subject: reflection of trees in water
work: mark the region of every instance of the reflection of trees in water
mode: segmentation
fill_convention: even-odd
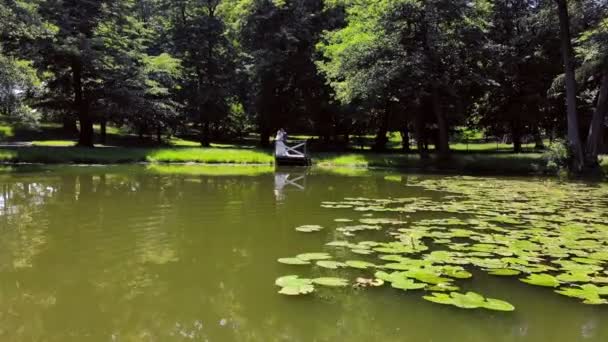
[[[200,290],[229,294],[229,288],[211,290],[209,286],[197,286],[204,278],[182,279],[183,274],[171,274],[174,267],[195,268],[199,246],[183,231],[194,227],[184,227],[180,215],[200,216],[208,205],[215,211],[215,219],[234,222],[246,208],[247,201],[258,201],[258,182],[244,182],[238,178],[217,179],[205,177],[191,179],[142,175],[78,174],[3,183],[2,246],[4,266],[18,261],[29,266],[33,274],[11,273],[7,268],[0,269],[5,280],[20,282],[19,286],[2,292],[6,296],[0,296],[0,305],[14,312],[1,318],[12,339],[35,339],[47,333],[57,338],[73,338],[101,330],[123,336],[166,335],[174,329],[177,317],[193,317],[180,311],[179,302],[191,308],[191,300],[198,300],[208,308],[218,307],[218,316],[224,316],[228,310],[213,295],[201,301]],[[206,271],[216,272],[245,265],[250,254],[246,242],[230,243],[235,231],[225,235],[215,234],[213,243],[203,245],[218,258],[205,261]],[[44,312],[55,312],[62,317],[74,317],[84,304],[95,306],[86,314],[96,318],[97,323],[79,319],[67,320],[54,327],[44,327]],[[200,208],[190,205],[201,199],[198,190],[214,202],[201,203]],[[227,247],[232,249],[232,257],[227,257],[225,251]],[[209,228],[220,228],[201,226],[201,235]],[[45,241],[53,241],[49,247],[42,248]],[[27,320],[22,316],[34,312]]]

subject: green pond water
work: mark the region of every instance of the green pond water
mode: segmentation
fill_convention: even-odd
[[[127,167],[84,167],[0,168],[0,341],[503,341],[608,341],[608,212],[608,185],[563,182],[553,179],[532,179],[399,174],[378,171],[275,169],[250,167],[131,166]]]

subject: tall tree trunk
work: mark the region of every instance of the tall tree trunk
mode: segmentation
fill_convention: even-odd
[[[78,128],[76,121],[73,116],[73,114],[69,113],[71,114],[65,114],[62,121],[63,123],[63,128],[64,132],[71,135],[75,135],[79,133]]]
[[[100,122],[100,142],[105,145],[107,141],[107,120],[104,118],[102,118]]]
[[[409,129],[407,123],[405,123],[402,128],[400,132],[402,140],[402,149],[404,153],[408,153],[411,151],[410,146],[410,138]]]
[[[207,120],[201,113],[201,117],[200,138],[200,143],[202,147],[209,147],[210,145],[210,125],[209,120]]]
[[[596,106],[589,129],[587,139],[586,160],[589,165],[597,164],[603,137],[604,123],[605,118],[608,116],[608,72],[604,72],[602,78]]]
[[[540,150],[546,149],[545,148],[544,142],[539,128],[538,125],[536,125],[533,133],[535,144],[535,149]]]
[[[422,112],[418,111],[415,117],[415,136],[417,147],[417,149],[421,159],[428,159],[428,152],[425,147],[425,142],[424,144],[425,138],[424,125],[422,119]]]
[[[270,145],[270,132],[266,127],[262,127],[260,133],[260,145],[263,147],[269,147]]]
[[[159,124],[157,124],[156,129],[156,134],[157,142],[159,145],[162,144],[162,126]]]
[[[560,25],[560,36],[563,61],[565,72],[566,94],[566,98],[568,133],[568,143],[573,157],[572,164],[573,171],[580,172],[584,169],[584,152],[580,137],[576,103],[576,85],[573,55],[571,41],[569,17],[567,4],[567,0],[554,0],[557,2]]]
[[[520,126],[518,120],[514,120],[511,124],[511,129],[512,133],[511,135],[514,149],[514,153],[521,153],[522,151],[521,131]]]
[[[382,151],[386,150],[386,145],[388,141],[387,135],[390,117],[388,106],[383,112],[375,140],[374,149],[376,151]]]
[[[83,95],[82,76],[82,68],[80,62],[74,62],[72,66],[72,70],[74,93],[74,101],[78,116],[80,127],[78,146],[87,147],[94,147],[93,137],[94,138],[93,124],[88,111],[88,105]]]
[[[441,105],[439,92],[437,87],[433,87],[432,92],[432,105],[433,111],[437,121],[439,131],[438,144],[437,149],[439,153],[439,156],[443,158],[448,156],[450,152],[449,143],[449,129],[446,117]]]

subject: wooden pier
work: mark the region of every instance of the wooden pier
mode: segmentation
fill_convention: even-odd
[[[280,140],[275,141],[275,161],[276,165],[288,165],[307,166],[311,164],[311,161],[307,151],[306,141],[296,141],[288,142]]]

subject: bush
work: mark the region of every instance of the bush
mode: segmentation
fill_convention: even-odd
[[[558,173],[568,168],[569,162],[571,160],[571,156],[569,148],[567,142],[562,140],[557,140],[551,144],[543,155],[543,159],[545,160],[546,164],[546,171],[552,173]]]

